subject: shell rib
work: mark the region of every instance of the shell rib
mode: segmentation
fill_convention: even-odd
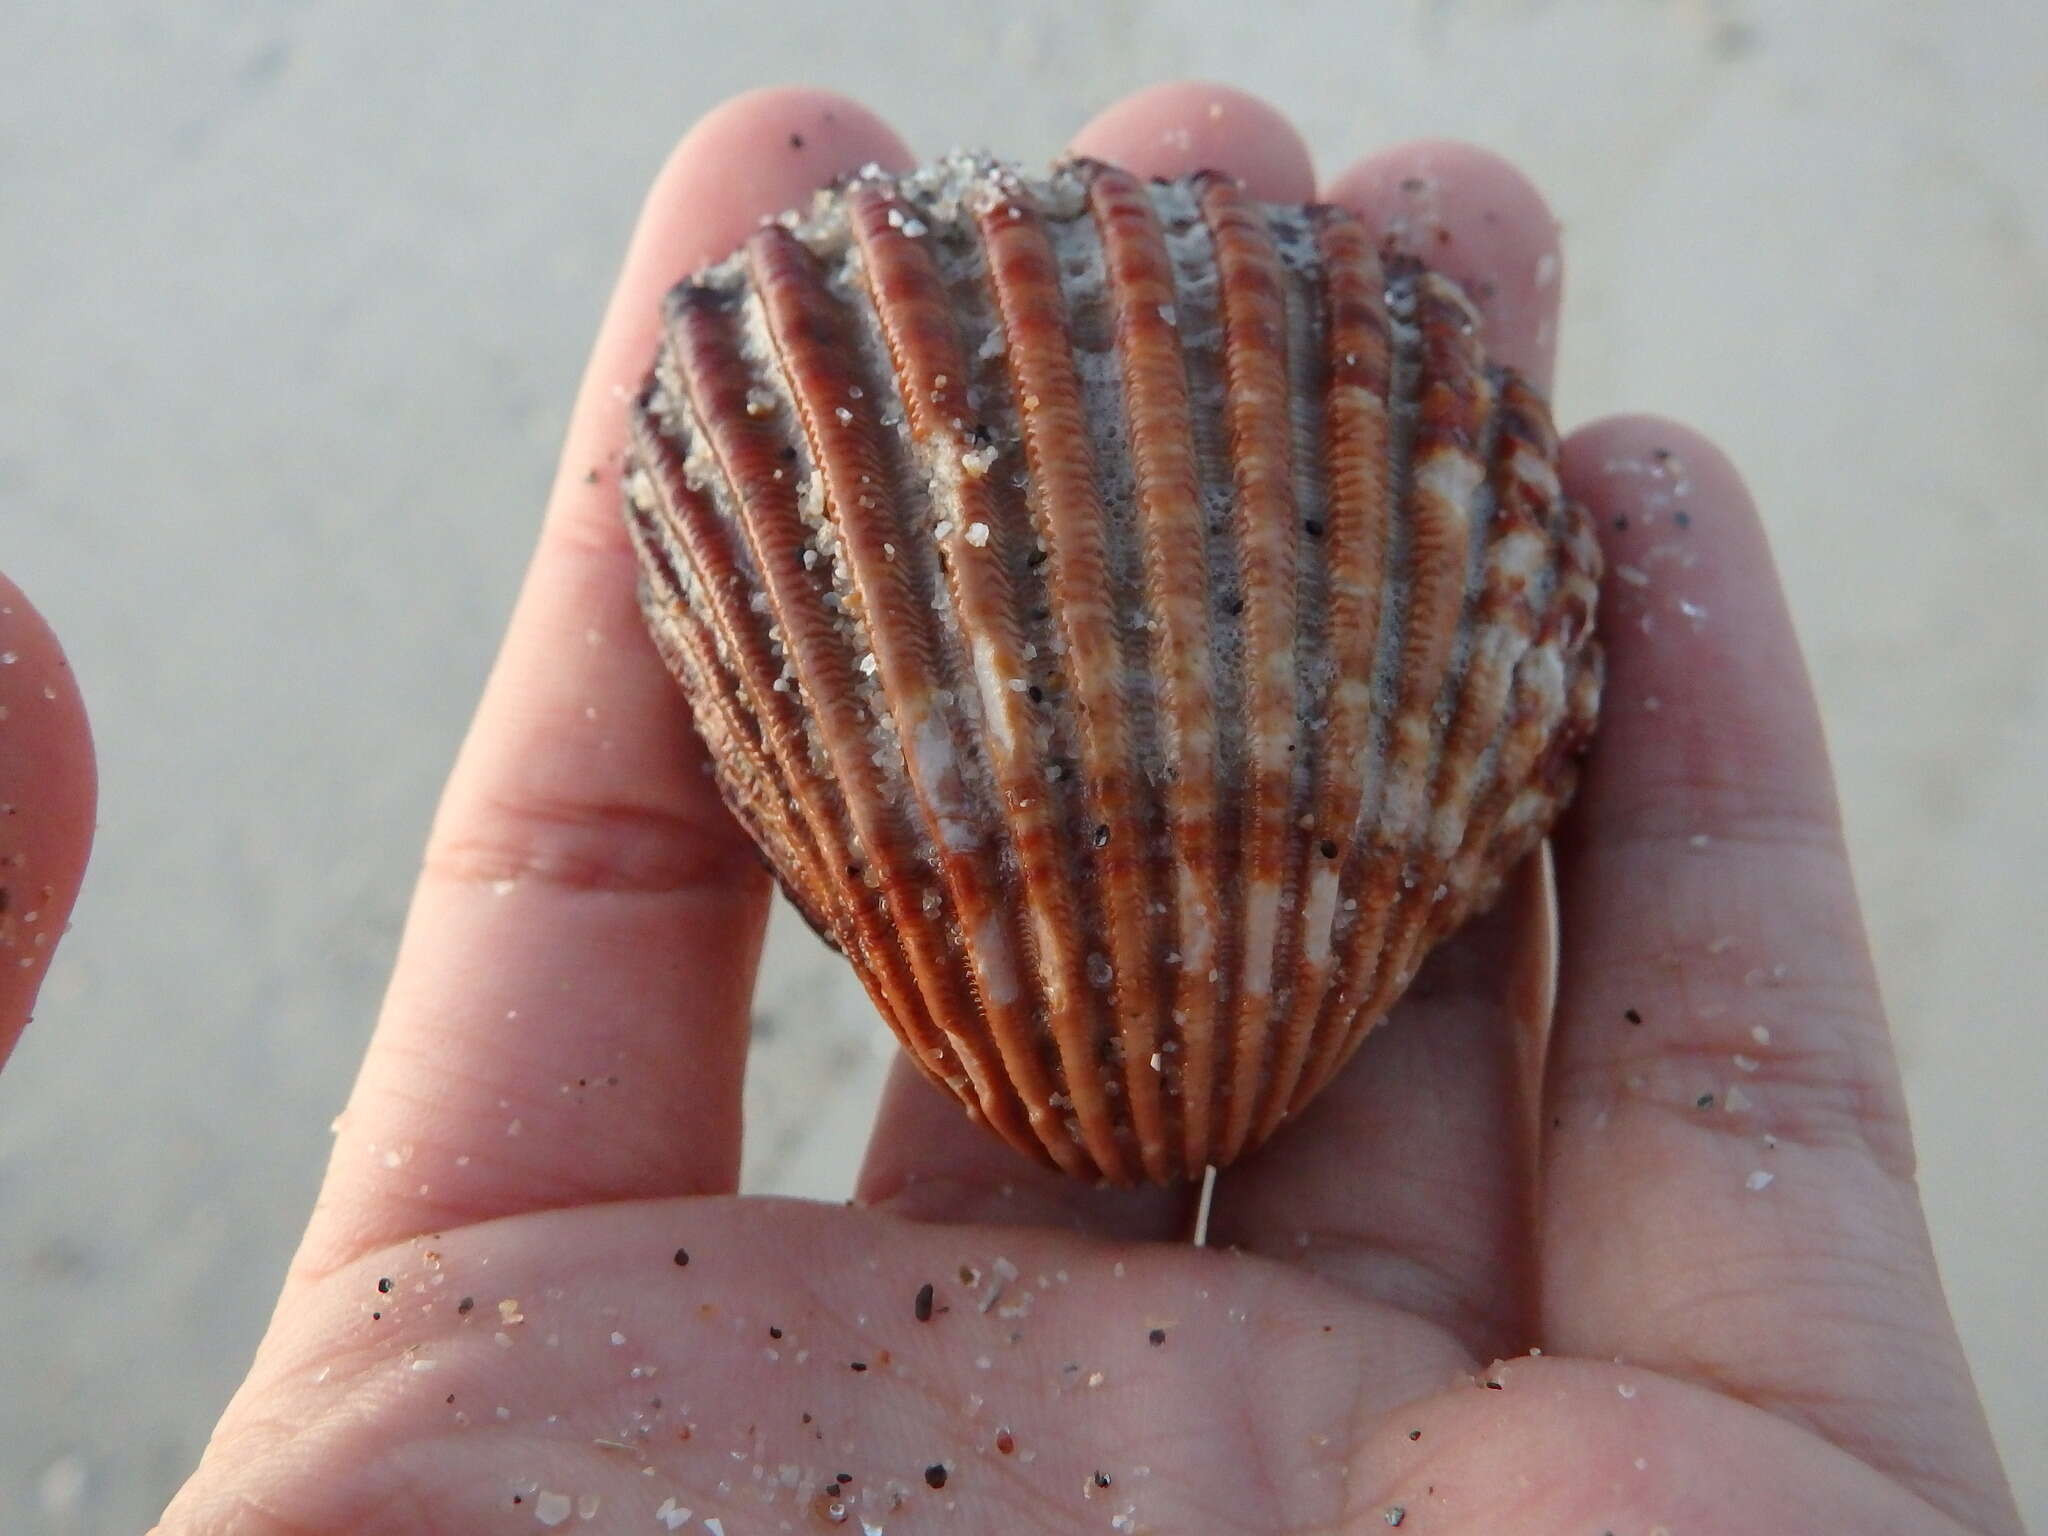
[[[1548,408],[1523,379],[1485,359],[1473,309],[1452,282],[1376,244],[1347,210],[1263,206],[1218,176],[1155,184],[1089,161],[1032,181],[980,158],[957,157],[900,180],[871,169],[671,293],[655,371],[634,404],[627,506],[652,634],[687,694],[725,797],[812,926],[847,955],[915,1063],[1012,1144],[1084,1178],[1164,1181],[1238,1158],[1305,1106],[1393,1005],[1432,946],[1485,904],[1563,809],[1596,714],[1601,661],[1590,636],[1600,557],[1584,512],[1561,495]]]

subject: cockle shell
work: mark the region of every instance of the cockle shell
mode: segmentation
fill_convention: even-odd
[[[1563,808],[1596,713],[1601,661],[1590,634],[1600,556],[1585,514],[1561,494],[1548,407],[1523,378],[1485,359],[1467,298],[1338,207],[1266,207],[1218,175],[1160,184],[1086,161],[1033,180],[979,157],[958,156],[901,179],[870,168],[670,293],[659,359],[633,408],[627,504],[651,631],[686,691],[723,794],[803,913],[852,963],[915,1063],[1010,1142],[1081,1177],[1163,1181],[1236,1159],[1309,1102],[1401,995],[1428,948],[1486,903]]]

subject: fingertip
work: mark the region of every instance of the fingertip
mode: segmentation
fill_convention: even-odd
[[[1478,146],[1453,140],[1418,140],[1391,147],[1354,162],[1325,185],[1323,198],[1356,210],[1399,247],[1413,252],[1463,285],[1482,313],[1488,349],[1495,359],[1515,367],[1548,391],[1554,372],[1562,276],[1562,255],[1558,222],[1536,185],[1507,159]]]
[[[1564,846],[1576,852],[1588,834],[1614,835],[1614,829],[1699,830],[1681,822],[1757,816],[1832,830],[1836,812],[1825,743],[1798,640],[1756,504],[1732,460],[1717,444],[1684,424],[1649,414],[1603,418],[1571,434],[1562,445],[1559,467],[1567,494],[1587,508],[1606,554],[1598,627],[1608,663],[1602,718],[1580,803],[1568,821]]]
[[[782,84],[753,89],[728,99],[699,119],[675,146],[649,192],[645,223],[682,228],[665,249],[677,277],[727,255],[762,218],[805,205],[817,190],[870,162],[900,171],[914,163],[910,149],[886,122],[857,100],[826,89]]]
[[[1070,152],[1111,162],[1141,176],[1173,179],[1202,170],[1220,171],[1239,180],[1259,199],[1275,202],[1306,202],[1314,195],[1315,177],[1308,147],[1286,116],[1263,99],[1230,86],[1200,81],[1175,81],[1144,88],[1113,103],[1088,122],[1071,140]]]
[[[80,691],[55,633],[16,585],[0,574],[0,1063],[4,1061],[25,1023],[77,896],[91,844],[96,803],[96,772],[89,725]]]
[[[896,170],[910,167],[912,153],[888,124],[859,102],[835,92],[805,86],[768,86],[733,96],[704,115],[680,138],[650,185],[583,382],[554,488],[552,526],[579,535],[617,560],[630,557],[607,468],[617,464],[625,431],[624,402],[643,380],[656,345],[661,295],[693,273],[730,255],[765,218],[807,206],[819,189],[871,162]]]
[[[1759,624],[1790,639],[1790,627],[1768,544],[1753,498],[1733,461],[1717,444],[1686,424],[1652,414],[1632,413],[1601,418],[1574,431],[1560,444],[1560,476],[1568,494],[1587,507],[1607,557],[1602,599],[1609,607],[1605,624],[1616,632],[1630,626],[1639,637],[1671,638],[1650,615],[1676,604],[1685,629],[1704,637],[1702,600],[1672,593],[1711,584],[1717,603],[1741,605],[1745,635],[1755,637]]]
[[[1596,419],[1574,430],[1560,447],[1560,469],[1566,484],[1585,495],[1626,499],[1652,518],[1661,511],[1674,517],[1678,510],[1677,479],[1663,496],[1645,495],[1640,481],[1660,478],[1655,472],[1674,464],[1683,469],[1685,498],[1712,504],[1718,515],[1746,523],[1756,522],[1756,506],[1740,473],[1721,446],[1684,423],[1651,413],[1623,413]]]

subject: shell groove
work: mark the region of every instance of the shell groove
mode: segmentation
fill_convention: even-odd
[[[1388,250],[1347,210],[1262,206],[1222,177],[1153,184],[1089,161],[1032,181],[984,159],[957,157],[900,179],[869,170],[671,292],[654,372],[634,404],[626,506],[650,629],[689,698],[725,798],[811,924],[846,954],[915,1063],[1011,1143],[1084,1178],[1163,1181],[1240,1157],[1306,1104],[1393,1006],[1430,947],[1487,903],[1564,807],[1595,718],[1601,671],[1591,629],[1600,558],[1585,514],[1562,495],[1547,405],[1521,377],[1484,357],[1473,309],[1454,283]]]

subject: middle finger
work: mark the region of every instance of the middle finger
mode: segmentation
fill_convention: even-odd
[[[541,1207],[730,1189],[737,1177],[747,997],[767,892],[742,834],[717,798],[680,694],[650,641],[633,593],[637,565],[620,510],[616,469],[627,421],[615,392],[637,387],[656,344],[663,291],[686,272],[736,246],[761,216],[864,161],[901,153],[888,129],[845,100],[813,92],[769,89],[726,103],[691,130],[651,190],[572,417],[555,493],[507,638],[439,812],[382,1015],[344,1118],[301,1265],[322,1271],[379,1242]]]
[[[1125,1238],[1167,1238],[1185,1234],[1192,1213],[1186,1187],[1111,1192],[1098,1189],[1038,1165],[977,1129],[906,1063],[899,1061],[883,1102],[859,1183],[858,1198],[924,1219],[1054,1225]],[[1235,176],[1258,198],[1275,201],[1306,200],[1314,186],[1308,151],[1297,133],[1275,109],[1246,94],[1214,85],[1185,82],[1144,90],[1107,108],[1074,136],[1072,153],[1108,161],[1141,176],[1175,176],[1203,167]]]

